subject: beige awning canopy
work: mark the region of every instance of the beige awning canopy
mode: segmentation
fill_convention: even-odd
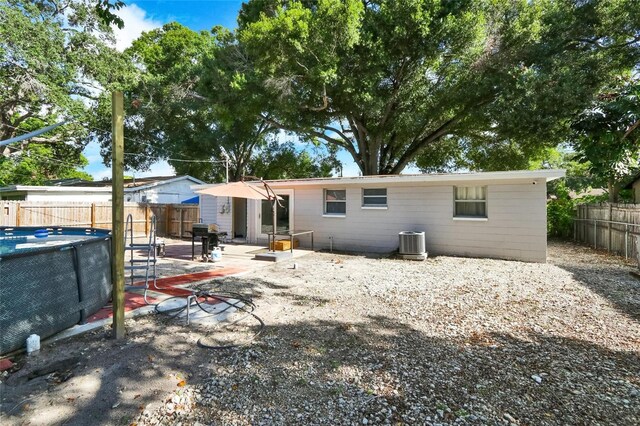
[[[210,187],[195,191],[196,193],[206,195],[229,197],[250,199],[263,200],[268,200],[272,199],[263,185],[255,185],[249,184],[243,181],[235,182],[216,185]]]

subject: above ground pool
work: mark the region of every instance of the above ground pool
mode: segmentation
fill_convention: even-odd
[[[24,346],[26,338],[32,334],[38,334],[43,339],[75,324],[83,322],[107,303],[111,294],[111,231],[89,228],[0,227],[0,331],[0,355]]]

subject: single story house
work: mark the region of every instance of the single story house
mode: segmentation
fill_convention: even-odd
[[[370,252],[390,252],[399,248],[399,231],[425,232],[427,252],[438,254],[511,259],[535,262],[545,262],[547,253],[546,182],[563,177],[565,170],[538,170],[474,173],[373,176],[277,180],[267,182],[282,199],[282,206],[277,209],[277,230],[313,230],[315,248],[332,248],[336,250]],[[249,243],[267,244],[267,234],[272,228],[272,209],[268,201],[200,195],[200,218],[205,223],[214,223],[234,237],[246,239]],[[308,237],[300,236],[300,245],[309,246]]]
[[[45,202],[50,201],[75,202],[111,202],[111,188],[112,182],[108,180],[98,181],[87,181],[75,179],[67,180],[53,181],[46,185],[41,186],[19,185],[13,185],[0,188],[0,200],[16,200]],[[181,203],[196,196],[192,188],[193,185],[201,185],[206,183],[189,175],[183,176],[170,176],[135,178],[129,178],[124,180],[124,196],[126,202],[176,204]]]

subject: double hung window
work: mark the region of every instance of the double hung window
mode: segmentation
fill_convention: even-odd
[[[374,189],[363,189],[362,198],[362,207],[377,208],[383,207],[387,207],[387,188],[376,188]]]
[[[346,190],[326,189],[324,191],[324,214],[329,215],[346,215]]]
[[[475,186],[473,187],[454,187],[454,217],[471,218],[487,218],[487,193],[486,186]]]

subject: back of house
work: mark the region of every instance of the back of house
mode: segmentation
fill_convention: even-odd
[[[433,254],[439,254],[510,259],[545,263],[547,246],[546,195],[546,182],[564,176],[564,170],[527,171],[377,176],[280,180],[267,182],[281,198],[277,211],[277,229],[279,233],[289,230],[314,230],[314,248],[364,252],[390,252],[398,249],[399,241],[398,234],[403,231],[425,232],[426,250]],[[200,216],[204,223],[217,223],[224,232],[251,243],[265,243],[273,227],[272,204],[267,200],[249,200],[204,195],[200,201]],[[300,237],[301,246],[309,246],[309,238]]]

